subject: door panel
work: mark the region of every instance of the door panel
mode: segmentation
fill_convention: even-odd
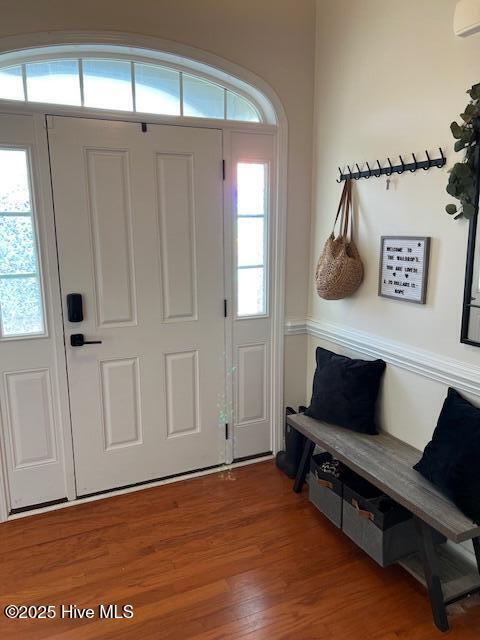
[[[198,351],[165,354],[166,372],[167,429],[168,437],[182,436],[191,433],[198,433],[200,428],[199,393]]]
[[[14,470],[44,464],[58,463],[56,439],[54,429],[53,395],[49,368],[31,371],[10,373],[5,373],[6,391],[6,409],[7,423],[10,428],[13,450]]]
[[[142,444],[143,440],[143,431],[140,401],[141,388],[139,374],[139,358],[127,358],[100,362],[103,418],[105,450],[111,450],[117,447],[125,447]]]
[[[195,218],[194,203],[195,197],[193,179],[194,168],[192,155],[157,154],[157,179],[162,265],[163,297],[163,321],[193,320],[197,319],[197,266],[195,246]]]
[[[238,424],[244,424],[248,422],[259,421],[265,420],[267,414],[266,397],[266,379],[267,365],[266,358],[267,344],[256,344],[254,345],[244,345],[238,348],[238,410],[237,414]]]
[[[132,232],[132,210],[131,206],[129,157],[126,151],[86,149],[87,187],[89,196],[88,209],[92,234],[96,299],[99,327],[115,325],[131,324],[136,322],[135,287],[134,278]]]
[[[221,153],[221,131],[153,125],[144,134],[138,124],[55,117],[49,131],[62,293],[82,293],[84,304],[84,320],[80,323],[65,323],[77,489],[81,495],[220,464],[225,460],[224,424],[217,407],[225,394],[223,248]],[[89,339],[103,342],[79,347],[69,346],[69,335],[82,332]]]

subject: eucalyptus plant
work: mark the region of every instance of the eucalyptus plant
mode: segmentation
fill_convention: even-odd
[[[456,152],[465,151],[464,161],[456,163],[450,171],[449,182],[446,190],[453,197],[460,201],[460,205],[450,204],[446,206],[447,213],[457,219],[461,217],[469,219],[474,216],[476,209],[475,197],[476,193],[476,148],[479,142],[480,128],[480,84],[475,84],[467,93],[471,99],[465,110],[461,115],[462,123],[452,122],[450,129],[456,141],[454,148]]]

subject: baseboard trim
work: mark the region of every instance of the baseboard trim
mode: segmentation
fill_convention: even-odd
[[[374,358],[380,358],[390,364],[443,384],[480,397],[480,367],[452,359],[440,356],[435,353],[414,348],[370,334],[333,324],[312,319],[298,321],[294,320],[287,322],[285,331],[286,335],[296,335],[305,334],[352,350],[360,354]]]

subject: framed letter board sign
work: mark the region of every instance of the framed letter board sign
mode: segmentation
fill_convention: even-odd
[[[429,256],[430,244],[430,237],[382,236],[381,242],[379,289],[379,295],[384,297],[422,304],[426,303],[426,296]]]

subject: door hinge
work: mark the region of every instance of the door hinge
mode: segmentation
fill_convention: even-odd
[[[46,115],[45,121],[46,123],[46,127],[48,130],[53,129],[54,122],[53,117],[52,115]]]
[[[228,304],[227,299],[224,299],[224,317],[227,318],[228,314]]]
[[[224,158],[222,161],[222,175],[224,181],[226,178],[226,164]]]
[[[225,423],[225,439],[228,440],[229,438],[229,423]]]

